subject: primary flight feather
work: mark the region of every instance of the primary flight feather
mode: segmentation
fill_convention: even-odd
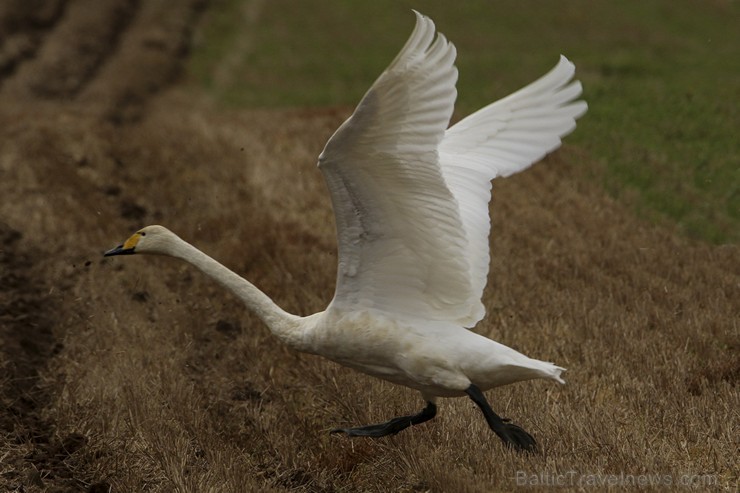
[[[481,299],[488,275],[491,179],[519,172],[560,146],[561,138],[575,128],[575,120],[587,110],[586,102],[575,100],[581,95],[581,83],[572,80],[575,68],[564,56],[547,75],[511,95],[488,106],[448,128],[456,96],[455,49],[428,18],[416,12],[416,26],[404,48],[365,94],[353,114],[335,131],[319,157],[319,166],[328,184],[336,219],[339,252],[336,291],[327,310],[304,318],[286,313],[258,288],[159,225],[143,228],[105,256],[138,253],[166,254],[188,261],[234,292],[281,340],[298,350],[318,354],[362,372],[419,390],[427,404],[421,412],[378,424],[332,430],[352,436],[385,436],[431,419],[437,413],[436,397],[469,396],[480,408],[491,429],[508,445],[523,450],[535,450],[535,440],[522,429],[495,414],[482,392],[490,388],[532,378],[548,378],[561,382],[562,368],[529,357],[469,330],[486,314]]]

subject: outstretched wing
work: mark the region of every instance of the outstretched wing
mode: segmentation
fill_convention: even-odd
[[[489,267],[489,239],[490,223],[488,204],[491,198],[491,180],[499,176],[507,176],[523,170],[560,146],[562,137],[571,132],[576,126],[575,120],[586,112],[587,106],[584,101],[574,101],[581,95],[582,87],[578,81],[572,81],[575,69],[571,62],[561,56],[559,63],[546,75],[518,91],[470,115],[447,130],[439,146],[439,157],[444,178],[459,206],[459,213],[467,236],[466,250],[470,271],[469,279],[472,284],[474,296],[480,297],[486,284]],[[473,325],[483,317],[481,312],[480,317],[472,320]]]
[[[329,188],[336,218],[339,254],[336,292],[329,309],[352,310],[366,309],[384,312],[395,318],[465,321],[483,310],[471,283],[467,241],[457,203],[444,180],[437,150],[451,116],[456,95],[455,48],[440,34],[435,37],[435,26],[429,18],[416,13],[416,27],[403,49],[367,92],[351,117],[342,124],[328,142],[318,161]]]
[[[433,21],[417,13],[417,25],[403,49],[366,94],[351,117],[344,122],[328,142],[319,160],[332,197],[337,225],[339,256],[337,287],[330,308],[351,310],[370,309],[387,313],[395,318],[404,317],[451,321],[470,328],[486,314],[480,299],[488,274],[490,220],[488,212],[492,179],[521,171],[561,145],[560,139],[575,128],[575,120],[587,110],[586,102],[574,100],[581,95],[581,83],[572,81],[575,67],[564,56],[550,73],[515,93],[472,114],[444,132],[454,107],[457,72],[454,66],[455,49],[441,34],[436,37]]]

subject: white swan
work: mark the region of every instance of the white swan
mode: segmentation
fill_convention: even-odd
[[[365,373],[419,390],[428,405],[418,414],[398,417],[382,424],[332,430],[352,436],[385,436],[431,419],[437,413],[436,397],[469,396],[481,409],[490,427],[507,445],[524,450],[535,450],[535,441],[527,432],[494,414],[481,391],[527,379],[546,378],[562,383],[561,367],[529,357],[469,330],[485,316],[481,298],[489,270],[489,204],[492,178],[517,173],[559,146],[561,137],[575,129],[575,120],[587,110],[586,102],[574,101],[582,92],[580,83],[572,80],[575,66],[564,57],[547,75],[511,95],[484,108],[447,129],[456,96],[455,47],[441,34],[436,35],[432,20],[416,12],[416,26],[405,46],[365,95],[351,117],[338,128],[319,157],[319,165],[329,186],[336,219],[338,242],[338,268],[336,292],[326,311],[302,318],[285,312],[259,289],[162,226],[146,226],[105,256],[141,253],[170,255],[189,262],[236,294],[280,340],[297,350],[317,354]]]

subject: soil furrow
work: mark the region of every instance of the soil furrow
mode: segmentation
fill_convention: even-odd
[[[21,459],[20,454],[9,454],[4,458],[0,473],[4,479],[19,486],[36,470],[40,471],[49,470],[50,463],[37,459],[52,446],[54,425],[42,417],[42,411],[49,403],[50,399],[41,382],[40,374],[59,347],[53,331],[53,308],[50,298],[44,294],[49,290],[44,282],[33,275],[34,254],[21,246],[21,233],[0,222],[0,366],[3,370],[0,389],[0,401],[5,412],[0,415],[0,442],[15,445],[16,451],[29,450],[26,460]]]
[[[193,27],[206,3],[202,0],[190,0],[178,2],[168,2],[154,0],[142,3],[135,20],[127,30],[116,50],[101,69],[99,74],[80,95],[79,102],[97,108],[100,115],[115,122],[133,121],[141,117],[147,100],[174,81],[181,69],[189,48]]]
[[[49,0],[32,2],[21,0],[8,0],[0,4],[0,88],[4,81],[14,74],[18,67],[26,61],[32,59],[45,35],[60,19],[64,11],[65,0]]]
[[[18,67],[12,78],[6,82],[3,91],[13,98],[31,99],[69,99],[79,92],[95,75],[97,69],[115,46],[117,38],[134,12],[136,2],[121,0],[102,2],[95,0],[78,0],[68,5],[58,23],[43,39],[34,57]]]

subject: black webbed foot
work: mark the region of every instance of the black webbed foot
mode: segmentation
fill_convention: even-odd
[[[529,452],[536,452],[537,448],[537,444],[534,438],[522,428],[516,425],[508,423],[503,423],[500,431],[494,430],[506,445],[517,450]]]
[[[329,433],[344,433],[351,437],[360,436],[377,438],[389,435],[393,435],[411,426],[422,423],[431,419],[436,415],[437,407],[434,403],[428,402],[426,407],[420,412],[416,414],[398,417],[392,419],[387,422],[359,427],[351,428],[338,428],[334,429]]]
[[[490,427],[504,443],[507,446],[519,451],[523,451],[532,453],[537,451],[537,445],[535,439],[522,428],[510,422],[510,420],[499,417],[492,409],[479,388],[471,384],[466,391],[469,396],[479,407],[483,413],[486,420]]]

